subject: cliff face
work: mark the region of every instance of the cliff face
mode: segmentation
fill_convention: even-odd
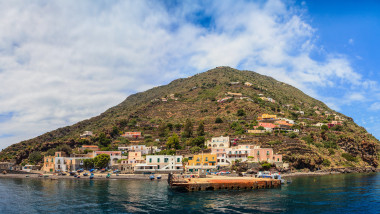
[[[298,169],[307,168],[312,169],[334,167],[350,167],[378,166],[378,155],[379,141],[352,121],[352,119],[330,109],[323,103],[308,96],[298,89],[269,77],[249,71],[242,71],[227,67],[219,67],[185,79],[177,79],[167,85],[158,87],[129,96],[126,100],[96,117],[82,121],[74,125],[61,128],[47,133],[32,139],[15,144],[3,150],[0,154],[2,160],[16,159],[18,163],[27,160],[34,151],[43,155],[59,146],[66,145],[72,148],[78,147],[83,144],[102,144],[105,137],[112,143],[106,148],[113,149],[122,144],[135,143],[164,146],[168,137],[175,133],[181,136],[180,145],[183,149],[190,149],[197,146],[196,142],[198,125],[203,121],[206,140],[212,136],[229,135],[240,140],[236,143],[245,143],[273,147],[275,152],[284,154],[284,160],[289,161],[293,167]],[[259,134],[249,134],[245,131],[254,129],[258,124],[257,118],[263,114],[269,114],[284,118],[288,118],[296,123],[290,128],[300,130],[296,133],[283,131]],[[142,131],[145,137],[137,142],[128,142],[124,138],[120,138],[120,134],[126,131]],[[190,137],[183,135],[185,122],[189,118],[193,125],[193,133]],[[85,140],[79,138],[80,133],[89,129],[94,132],[95,136]],[[331,123],[336,120],[341,124],[330,128],[313,126],[318,123]],[[159,143],[153,139],[160,139]]]

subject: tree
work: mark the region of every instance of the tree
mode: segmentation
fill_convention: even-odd
[[[262,126],[260,126],[256,128],[258,129],[256,130],[264,130],[266,129]]]
[[[111,133],[110,134],[112,138],[118,137],[120,135],[119,131],[120,132],[119,128],[115,126],[114,126]]]
[[[104,168],[108,166],[110,159],[110,155],[106,154],[101,154],[99,155],[94,158],[94,163],[97,168]]]
[[[205,135],[204,126],[204,122],[203,121],[201,122],[200,123],[197,129],[197,135],[200,136],[204,136]]]
[[[205,137],[203,136],[199,136],[197,137],[192,139],[191,141],[191,145],[193,146],[204,147]]]
[[[183,125],[179,123],[176,123],[174,126],[174,128],[177,130],[175,131],[180,131],[182,129]]]
[[[90,169],[94,167],[94,159],[92,158],[90,159],[85,159],[83,160],[84,168],[86,169]]]
[[[101,133],[99,136],[98,141],[99,139],[99,143],[101,147],[108,147],[110,145],[111,141],[105,134],[106,133]]]
[[[30,163],[35,164],[36,164],[43,160],[43,156],[39,153],[41,152],[35,151],[30,154],[28,159]]]
[[[328,126],[327,125],[323,125],[322,124],[321,129],[327,131],[328,130]]]
[[[161,137],[166,137],[168,134],[168,128],[166,124],[167,123],[161,123],[158,128],[158,135]]]
[[[239,109],[237,112],[237,116],[241,116],[242,117],[246,115],[245,111],[243,109]]]
[[[215,121],[215,123],[223,123],[223,120],[219,117],[217,117]]]
[[[195,147],[190,148],[191,153],[193,154],[198,153],[201,149],[201,148],[197,146],[193,146]]]
[[[187,119],[184,127],[184,131],[182,135],[183,137],[188,138],[192,137],[193,133],[193,126],[191,121],[189,120],[191,119]]]
[[[169,137],[167,142],[166,145],[168,149],[179,149],[180,147],[179,142],[179,138],[177,134],[176,133],[172,133],[174,134],[170,137]]]

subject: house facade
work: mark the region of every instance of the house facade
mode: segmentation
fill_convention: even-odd
[[[222,137],[218,137],[212,138],[212,139],[205,142],[206,146],[209,148],[229,148],[230,146],[230,140],[229,136],[225,137],[221,136]]]
[[[209,171],[216,169],[217,163],[217,156],[216,154],[208,153],[203,153],[205,154],[200,154],[194,155],[190,157],[189,158],[188,162],[185,166],[185,171],[188,172],[192,173],[197,172],[202,169],[202,170]]]
[[[134,168],[135,173],[154,172],[160,172],[164,173],[175,172],[183,172],[183,166],[182,164],[183,156],[157,155],[147,155],[146,158],[146,163],[144,164],[137,164]]]

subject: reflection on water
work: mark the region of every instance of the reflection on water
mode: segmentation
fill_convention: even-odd
[[[223,190],[219,191],[189,192],[168,188],[166,181],[100,180],[78,179],[67,179],[57,180],[24,178],[20,179],[10,179],[4,178],[0,179],[0,213],[94,213],[126,213],[161,212],[166,213],[171,212],[192,213],[196,212],[207,213],[250,213],[254,212],[269,213],[322,213],[355,212],[380,213],[380,173],[376,174],[357,174],[294,178],[292,184],[284,185],[281,189],[232,191]]]

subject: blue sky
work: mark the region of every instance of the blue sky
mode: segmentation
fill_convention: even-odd
[[[284,1],[278,0],[240,1],[60,1],[0,1],[0,149],[12,144],[97,115],[124,100],[128,95],[160,85],[166,84],[175,79],[190,76],[223,65],[259,72],[295,86],[311,96],[327,103],[330,107],[351,117],[360,125],[379,138],[380,130],[377,124],[380,107],[379,72],[380,14],[380,4],[376,1]]]

